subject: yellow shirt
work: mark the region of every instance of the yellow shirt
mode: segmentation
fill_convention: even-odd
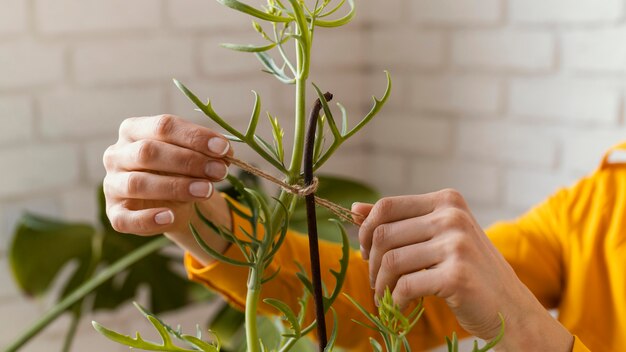
[[[608,157],[614,151],[626,153],[626,142],[610,151],[596,171],[573,186],[559,191],[515,221],[496,223],[485,232],[511,265],[522,280],[545,307],[558,309],[560,322],[576,337],[573,351],[623,351],[626,346],[626,161],[612,163]],[[298,261],[308,269],[308,239],[291,232],[267,272],[273,272],[280,266],[280,275],[263,286],[263,297],[279,298],[297,311],[297,300],[303,289],[295,274],[299,270],[293,262]],[[204,267],[187,253],[185,263],[190,279],[198,281],[221,293],[236,307],[242,308],[245,301],[247,269],[219,263]],[[443,300],[428,296],[425,301],[426,313],[408,337],[413,350],[423,350],[442,344],[445,336],[450,336],[453,330],[461,336],[466,336]],[[371,351],[367,336],[374,336],[372,332],[352,322],[351,319],[365,320],[345,297],[340,295],[334,306],[340,318],[338,344],[351,351]],[[371,311],[375,311],[373,296],[368,280],[368,266],[358,251],[352,251],[344,291]],[[321,242],[322,272],[329,288],[334,284],[328,269],[337,268],[341,253],[338,244]],[[237,246],[230,246],[225,255],[242,259]],[[276,314],[272,308],[261,303],[261,313]],[[234,216],[235,230],[248,223]]]

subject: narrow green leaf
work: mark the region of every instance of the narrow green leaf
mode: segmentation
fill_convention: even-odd
[[[350,6],[350,10],[348,14],[341,18],[334,20],[328,20],[330,21],[315,19],[314,23],[316,26],[323,27],[337,27],[342,26],[350,22],[354,18],[355,14],[355,5],[354,0],[348,0]]]
[[[246,139],[250,140],[254,138],[259,119],[261,108],[261,102],[260,97],[256,91],[252,91],[255,97],[255,102],[252,114],[249,123],[248,127],[245,134]]]
[[[265,46],[247,45],[243,45],[231,43],[223,43],[219,45],[225,48],[236,51],[243,52],[253,53],[262,52],[268,51],[274,48],[278,44],[274,43]]]
[[[322,105],[325,115],[328,120],[329,127],[332,133],[336,140],[342,140],[342,137],[338,129],[335,121],[331,111],[322,91],[313,83],[312,84],[315,90]]]
[[[216,259],[223,262],[238,266],[250,267],[252,264],[239,261],[233,259],[225,256],[215,250],[207,244],[197,231],[195,227],[190,222],[189,226],[192,234],[201,248]]]
[[[363,118],[361,122],[345,135],[345,139],[346,139],[352,136],[357,132],[364,126],[371,121],[372,118],[375,117],[385,104],[390,96],[392,87],[392,83],[390,75],[388,71],[385,71],[386,76],[387,80],[387,86],[382,98],[380,99],[373,97],[374,101],[374,105],[368,114]]]
[[[248,5],[236,0],[216,0],[220,3],[235,10],[245,13],[249,15],[266,21],[273,22],[289,22],[293,20],[292,18],[273,15],[268,14]]]
[[[263,300],[265,303],[270,305],[282,313],[287,321],[288,321],[293,332],[298,338],[301,333],[301,328],[297,318],[295,314],[287,304],[278,300],[270,298],[267,298]]]

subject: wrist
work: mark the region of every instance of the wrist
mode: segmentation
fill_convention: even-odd
[[[573,335],[555,319],[537,301],[538,307],[530,311],[526,310],[514,316],[510,316],[505,319],[505,332],[503,338],[500,342],[494,349],[496,351],[529,351],[544,352],[571,352],[574,340]]]

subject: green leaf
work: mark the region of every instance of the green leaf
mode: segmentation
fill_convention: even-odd
[[[235,10],[245,13],[249,15],[266,21],[273,22],[289,22],[293,20],[292,18],[279,16],[268,14],[248,5],[236,0],[216,0],[220,3]]]
[[[278,44],[274,43],[265,46],[247,45],[242,45],[230,43],[222,43],[221,46],[227,49],[233,50],[235,51],[252,53],[263,52],[273,49]]]
[[[354,0],[348,0],[350,5],[350,9],[349,13],[345,15],[345,16],[335,20],[328,20],[330,21],[315,19],[315,25],[321,27],[337,27],[342,26],[351,22],[355,15],[355,4]]]
[[[293,332],[296,338],[300,336],[301,332],[301,328],[297,318],[295,314],[287,304],[278,300],[270,298],[267,298],[263,300],[265,303],[270,305],[282,313],[287,321],[288,321]]]
[[[76,263],[76,267],[67,280],[61,283],[62,291],[59,300],[65,297],[75,289],[90,278],[88,274],[93,267],[105,267],[128,255],[136,249],[153,240],[153,238],[118,233],[111,228],[107,218],[101,215],[101,220],[106,222],[97,227],[104,229],[99,233],[91,225],[63,221],[27,214],[21,219],[10,248],[10,262],[15,279],[22,290],[28,294],[37,296],[47,293],[64,267],[70,263]],[[197,284],[192,283],[175,267],[180,266],[180,259],[159,253],[153,253],[99,286],[91,295],[92,310],[113,310],[135,297],[140,287],[147,287],[150,311],[158,313],[179,308],[190,302],[190,293]],[[100,214],[104,214],[104,198],[100,196]],[[95,252],[91,249],[94,243],[99,244],[99,250]]]
[[[318,176],[319,182],[319,186],[316,195],[329,200],[343,207],[350,209],[354,201],[373,203],[379,199],[380,195],[372,188],[360,182],[341,177],[331,176]],[[317,208],[318,228],[318,232],[321,239],[337,242],[336,231],[336,225],[329,221],[323,221],[336,217],[330,211],[324,208]],[[290,221],[290,227],[298,232],[303,233],[307,233],[305,202],[299,198]],[[354,245],[359,247],[355,242]]]
[[[32,214],[25,214],[20,220],[9,249],[9,259],[14,279],[23,292],[32,296],[38,296],[47,292],[62,269],[71,262],[76,263],[77,267],[68,280],[64,283],[63,296],[74,289],[83,281],[92,257],[92,241],[96,231],[91,225],[67,222],[39,216]]]
[[[286,75],[283,68],[277,66],[274,60],[271,56],[265,52],[256,52],[255,54],[258,59],[264,67],[263,71],[269,73],[273,75],[280,81],[286,84],[291,84],[296,83],[294,79]]]

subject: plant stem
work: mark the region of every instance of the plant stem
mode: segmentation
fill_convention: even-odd
[[[261,291],[259,275],[260,274],[256,268],[251,268],[248,289],[246,297],[245,318],[245,322],[247,345],[247,352],[259,352],[259,342],[257,322],[257,309]]]
[[[321,277],[318,236],[317,230],[315,202],[315,193],[305,196],[306,206],[309,244],[310,254],[312,282],[314,287],[314,296],[318,336],[319,342],[319,351],[323,352],[327,345],[327,337]],[[309,120],[304,153],[304,177],[305,185],[310,186],[313,182],[313,159],[315,140],[315,132],[320,111],[322,107],[320,100],[317,99],[312,110]],[[323,98],[328,101],[332,98],[332,94],[326,93]]]
[[[83,301],[82,300],[75,305],[71,315],[72,315],[70,326],[66,334],[62,350],[64,352],[69,352],[71,348],[72,343],[76,334],[79,323],[80,322],[82,313],[81,314],[82,309],[80,307]]]
[[[170,243],[167,238],[161,237],[150,242],[130,253],[113,264],[92,279],[84,283],[60,302],[58,303],[47,312],[34,324],[11,344],[6,348],[6,352],[15,352],[62,314],[74,304],[92,292],[99,286],[145,257],[156,252]]]

